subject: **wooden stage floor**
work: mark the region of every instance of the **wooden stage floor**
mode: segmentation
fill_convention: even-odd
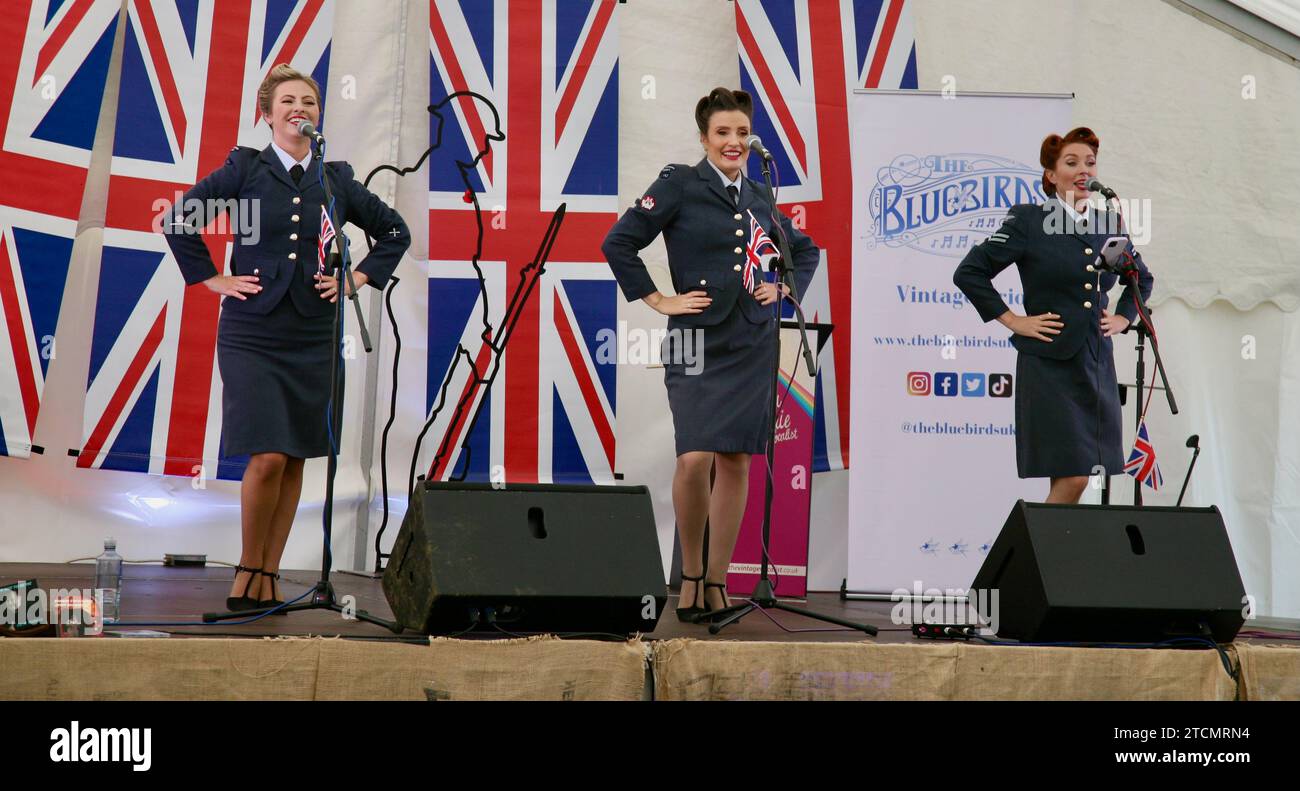
[[[384,628],[358,620],[349,620],[329,611],[308,611],[206,625],[200,622],[203,613],[223,610],[234,570],[224,566],[188,567],[130,564],[125,567],[121,623],[111,630],[152,630],[182,636],[238,637],[293,636],[320,636],[381,639],[421,639],[421,635],[409,631],[396,635]],[[706,626],[679,622],[673,612],[678,602],[673,591],[655,632],[640,636],[651,641],[679,638],[783,642],[836,642],[869,639],[862,632],[783,612],[753,613],[716,636],[710,635]],[[909,627],[891,622],[892,602],[843,600],[838,593],[810,593],[806,600],[789,603],[821,613],[874,626],[880,631],[873,643],[934,643],[912,637]],[[42,563],[0,563],[0,586],[33,578],[43,590],[91,587],[95,564],[85,562],[74,564]],[[393,615],[377,577],[337,571],[330,575],[337,597],[354,596],[357,608],[389,621]],[[281,594],[288,601],[309,592],[319,575],[319,570],[282,570]],[[1247,624],[1242,631],[1263,630],[1300,637],[1300,620],[1262,619]],[[482,627],[477,631],[458,636],[466,638],[503,636],[498,632]],[[1252,638],[1243,633],[1235,642],[1249,642]],[[741,600],[731,591],[733,604]]]
[[[317,636],[387,639],[420,638],[410,631],[398,636],[384,628],[326,611],[311,611],[269,616],[243,623],[201,624],[202,613],[223,610],[234,570],[223,566],[190,567],[132,564],[125,566],[122,605],[122,623],[115,630],[154,630],[179,635],[200,635],[216,637]],[[772,613],[771,620],[762,613],[753,613],[713,638],[705,626],[678,622],[673,612],[678,600],[673,594],[655,632],[641,637],[654,640],[680,638],[779,641],[854,641],[867,639],[863,633],[783,612]],[[811,593],[805,605],[818,612],[876,626],[880,632],[875,642],[912,642],[911,630],[891,624],[889,602],[842,601],[838,593]],[[0,586],[33,578],[43,590],[91,587],[95,564],[0,563]],[[354,596],[357,608],[387,620],[393,616],[378,578],[335,571],[330,577],[338,597]],[[308,592],[319,578],[319,570],[282,570],[281,594],[287,601]],[[481,630],[462,637],[500,637],[500,632]]]

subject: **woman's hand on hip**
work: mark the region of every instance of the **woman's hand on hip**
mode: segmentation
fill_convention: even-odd
[[[338,280],[334,276],[318,274],[314,276],[317,281],[316,287],[320,292],[321,299],[328,299],[332,303],[336,302],[338,291]],[[368,282],[368,277],[363,273],[352,269],[352,278],[358,290]],[[353,293],[349,289],[344,296],[349,296]]]
[[[772,304],[778,300],[778,294],[776,285],[772,283],[764,282],[758,286],[753,295],[760,305],[766,306]],[[790,292],[788,286],[782,284],[781,288],[787,296]]]
[[[1105,337],[1109,337],[1124,332],[1131,323],[1125,316],[1114,314],[1107,310],[1103,309],[1103,316],[1100,322],[1100,327]]]
[[[246,294],[258,294],[262,289],[259,282],[260,278],[252,275],[222,276],[218,275],[203,281],[203,285],[214,292],[228,297],[232,297],[242,300],[247,300]]]
[[[1054,339],[1050,336],[1059,335],[1064,326],[1060,319],[1059,314],[1049,312],[1032,316],[1020,316],[1009,311],[998,319],[1014,333],[1050,343]]]
[[[646,298],[646,302],[656,311],[666,316],[696,314],[701,313],[711,305],[712,299],[703,291],[696,290],[683,294],[671,296],[664,296],[658,292]],[[657,299],[653,298],[657,295]]]

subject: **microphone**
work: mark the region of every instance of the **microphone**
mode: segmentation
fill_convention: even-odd
[[[310,139],[319,144],[325,144],[324,136],[317,131],[312,123],[305,121],[301,121],[297,126],[299,134]]]
[[[1109,199],[1117,199],[1115,191],[1107,187],[1094,177],[1089,178],[1085,186],[1087,190],[1100,193],[1105,197]]]
[[[763,145],[760,137],[756,135],[750,135],[746,141],[746,147],[766,161],[772,161],[772,155]]]

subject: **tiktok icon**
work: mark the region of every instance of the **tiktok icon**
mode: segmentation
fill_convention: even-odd
[[[1013,378],[1011,374],[1001,373],[991,373],[988,378],[988,394],[990,397],[1007,398],[1011,397],[1013,393]]]

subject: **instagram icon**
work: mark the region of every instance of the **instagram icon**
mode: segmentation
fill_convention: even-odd
[[[907,386],[909,395],[918,396],[928,396],[931,391],[931,375],[927,372],[909,372],[907,375]]]

